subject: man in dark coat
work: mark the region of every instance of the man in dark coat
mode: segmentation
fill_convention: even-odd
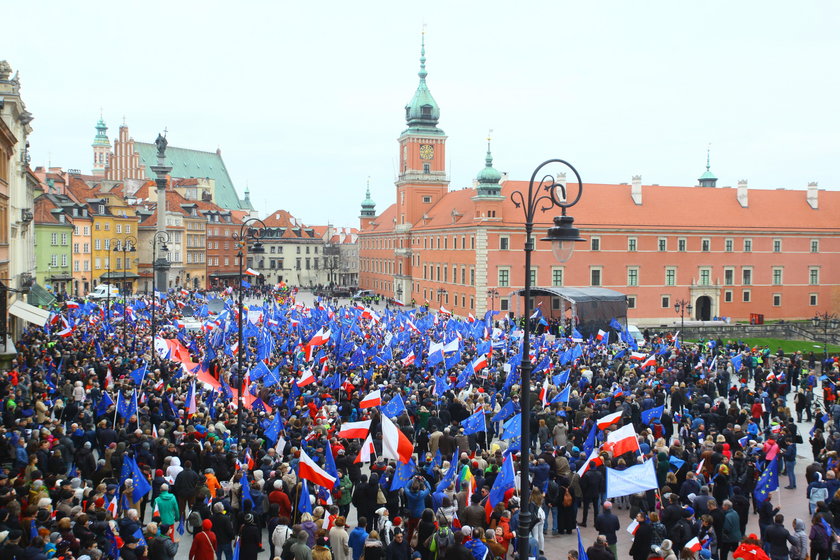
[[[630,554],[634,560],[647,560],[650,553],[653,536],[653,529],[650,523],[647,519],[644,512],[639,512],[636,517],[636,521],[639,523],[634,534],[633,544],[630,549]]]
[[[772,560],[787,560],[789,556],[788,542],[792,545],[796,545],[797,541],[784,526],[784,514],[776,514],[774,518],[774,523],[770,525],[766,528],[764,542],[769,548],[769,555]]]

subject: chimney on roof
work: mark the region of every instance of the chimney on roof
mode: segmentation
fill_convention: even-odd
[[[809,182],[807,188],[807,192],[806,199],[809,206],[813,209],[818,209],[818,182]]]
[[[748,182],[746,179],[738,180],[737,187],[737,198],[738,202],[742,208],[748,208]]]
[[[631,195],[633,202],[637,205],[642,205],[642,175],[633,175],[631,185]]]

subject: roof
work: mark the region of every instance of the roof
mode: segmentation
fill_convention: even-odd
[[[538,296],[543,295],[550,295],[560,297],[576,303],[597,302],[615,301],[616,302],[626,302],[626,295],[617,291],[605,288],[599,287],[531,287],[532,295]],[[517,291],[517,295],[524,295],[524,288]]]
[[[215,201],[219,206],[229,209],[241,209],[246,207],[239,199],[231,178],[222,159],[220,152],[209,152],[169,146],[166,149],[166,165],[173,167],[170,176],[180,178],[210,178],[215,180]],[[151,166],[157,165],[157,147],[153,144],[134,141],[134,147],[140,157],[140,161],[145,167],[146,176],[151,179],[155,178],[155,173],[151,170]]]
[[[626,184],[584,184],[583,194],[578,204],[568,210],[578,228],[628,227],[635,229],[676,229],[690,227],[699,229],[732,230],[798,231],[805,230],[840,230],[840,191],[819,190],[818,210],[808,206],[805,189],[748,189],[748,207],[742,207],[737,200],[737,189],[729,187],[714,188],[648,185],[642,186],[642,204],[636,205],[631,196],[631,186]],[[412,231],[475,226],[475,188],[447,192],[427,214],[428,218],[413,226]],[[516,190],[527,192],[528,181],[506,181],[502,186],[502,219],[491,223],[503,226],[524,224],[523,211],[515,207],[509,196]],[[381,233],[395,230],[396,205],[392,204],[373,220],[373,226],[365,228],[364,233]],[[549,224],[554,215],[559,215],[559,208],[536,214],[538,224]],[[570,185],[570,195],[574,194],[576,185]]]

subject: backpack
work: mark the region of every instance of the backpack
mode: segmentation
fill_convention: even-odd
[[[202,519],[200,514],[197,509],[193,509],[190,513],[187,519],[187,524],[194,529],[201,527],[202,523]]]
[[[570,488],[563,487],[564,495],[562,501],[562,505],[565,507],[571,507],[573,504],[573,497],[569,489]]]
[[[281,560],[294,560],[295,555],[292,550],[292,545],[298,540],[294,538],[287,538],[284,542],[281,550],[280,555]]]
[[[820,501],[824,501],[828,498],[829,492],[827,488],[823,487],[813,487],[809,499],[809,503],[816,505],[816,503]]]
[[[454,535],[451,529],[444,527],[434,533],[433,540],[438,559],[446,558],[447,552],[454,547],[455,543]]]

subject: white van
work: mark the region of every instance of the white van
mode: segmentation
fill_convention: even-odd
[[[644,336],[636,325],[628,324],[627,330],[632,337],[636,340],[637,344],[644,344],[645,342]]]
[[[116,286],[108,284],[98,284],[91,293],[87,295],[87,298],[93,300],[102,299],[106,299],[110,296],[111,299],[119,297],[119,290]]]

